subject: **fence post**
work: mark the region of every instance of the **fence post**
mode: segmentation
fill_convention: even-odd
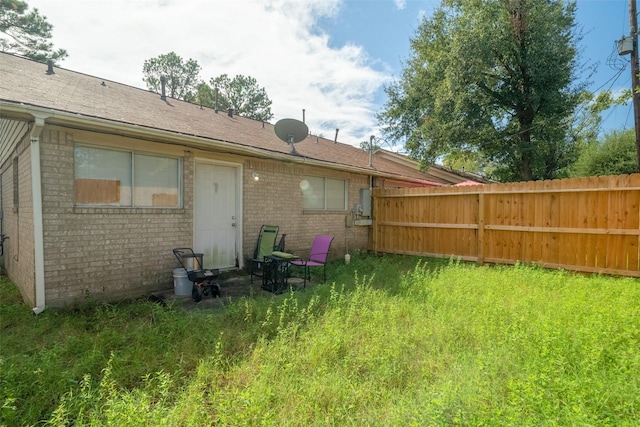
[[[478,192],[478,216],[477,249],[477,264],[481,266],[484,264],[484,225],[485,221],[484,216],[484,210],[485,198],[483,192]]]
[[[377,255],[377,242],[378,236],[377,217],[380,211],[378,204],[380,195],[378,189],[374,188],[371,193],[372,199],[372,227],[371,225],[372,232],[371,236],[372,242],[371,242],[374,255]]]

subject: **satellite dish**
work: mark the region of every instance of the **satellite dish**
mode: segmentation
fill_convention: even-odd
[[[275,133],[278,137],[280,139],[290,145],[291,149],[291,153],[296,153],[295,149],[293,144],[304,140],[308,135],[308,128],[305,123],[295,119],[286,118],[280,120],[275,124],[274,129]]]

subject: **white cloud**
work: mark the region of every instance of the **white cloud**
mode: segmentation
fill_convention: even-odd
[[[53,39],[55,47],[68,49],[69,57],[61,63],[62,67],[143,88],[141,69],[144,60],[173,51],[185,59],[194,58],[202,67],[201,77],[206,80],[224,73],[231,75],[241,74],[253,76],[269,95],[275,120],[286,117],[301,118],[304,107],[310,131],[333,137],[336,127],[340,128],[339,141],[357,145],[376,130],[374,96],[382,85],[389,80],[389,75],[372,67],[373,61],[359,45],[347,45],[337,48],[329,48],[329,36],[318,26],[319,18],[336,17],[342,5],[342,0],[134,0],[31,0],[30,6],[38,8],[54,26]],[[396,0],[398,7],[405,2]]]
[[[405,8],[406,6],[406,0],[394,0],[394,2],[397,8],[401,10]]]

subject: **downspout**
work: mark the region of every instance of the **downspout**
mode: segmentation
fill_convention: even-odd
[[[44,311],[46,307],[45,302],[44,252],[43,235],[42,183],[41,178],[40,145],[40,136],[45,124],[45,119],[50,116],[44,114],[32,113],[35,119],[33,127],[30,134],[31,150],[31,173],[32,191],[34,239],[35,283],[35,295],[36,299],[33,311],[36,315]]]

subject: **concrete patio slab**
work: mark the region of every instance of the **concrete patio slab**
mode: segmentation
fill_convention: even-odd
[[[220,286],[222,295],[219,297],[203,296],[201,302],[195,302],[190,295],[176,295],[173,288],[168,289],[152,293],[150,299],[168,304],[173,304],[185,309],[207,309],[220,307],[230,302],[246,297],[250,297],[260,295],[276,295],[261,288],[262,284],[260,278],[255,278],[251,284],[251,276],[247,275],[242,275],[219,280],[217,282]],[[294,290],[303,288],[303,278],[289,278],[288,283]],[[312,287],[313,283],[307,281],[306,288]]]

